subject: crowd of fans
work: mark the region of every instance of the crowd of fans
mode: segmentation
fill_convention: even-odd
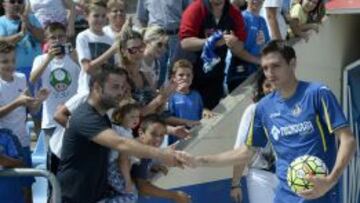
[[[120,69],[124,72],[114,74],[125,75],[125,79],[121,101],[107,112],[112,123],[112,127],[119,135],[153,147],[175,144],[180,139],[185,139],[190,136],[189,129],[200,124],[201,118],[210,118],[214,116],[211,110],[250,75],[259,69],[261,48],[272,39],[288,39],[296,37],[308,39],[312,29],[318,32],[320,21],[324,15],[323,2],[318,0],[218,0],[138,0],[136,15],[127,15],[129,0],[2,0],[3,14],[0,18],[0,128],[10,129],[0,133],[0,166],[5,168],[24,167],[31,167],[30,135],[25,123],[30,117],[35,123],[35,132],[43,131],[50,140],[50,147],[47,166],[55,175],[59,170],[64,180],[64,171],[69,166],[69,155],[66,138],[69,119],[88,99],[94,93],[100,78],[108,81],[108,75],[101,77],[101,72],[107,69]],[[167,174],[167,168],[159,162],[148,159],[139,159],[134,156],[113,151],[108,157],[106,169],[108,177],[99,177],[107,181],[106,196],[89,196],[89,202],[101,201],[106,202],[136,202],[140,194],[167,198],[179,202],[190,202],[189,195],[179,191],[166,191],[151,184],[151,173],[161,172]],[[31,202],[32,196],[30,187],[34,179],[16,180],[9,178],[0,181],[2,201],[11,202]],[[107,105],[112,98],[102,98],[103,105]],[[76,202],[71,196],[65,196],[68,202]],[[59,180],[62,186],[68,182]],[[163,141],[166,134],[168,138]]]

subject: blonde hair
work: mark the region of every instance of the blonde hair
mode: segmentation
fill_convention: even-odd
[[[155,40],[160,38],[164,36],[167,36],[165,29],[164,29],[161,27],[156,25],[152,25],[143,30],[143,39],[145,43],[147,43]]]
[[[124,54],[122,49],[126,48],[127,47],[127,43],[129,40],[133,40],[138,39],[142,41],[143,41],[143,38],[141,34],[133,29],[133,27],[132,18],[128,18],[122,28],[120,32],[119,38],[117,40],[119,44],[119,51],[120,57],[123,63],[125,64],[129,63],[129,61]]]
[[[107,1],[107,5],[106,3],[108,9],[110,9],[117,6],[118,5],[119,5],[123,6],[126,11],[126,7],[127,5],[125,1],[126,0],[111,0]]]
[[[173,66],[172,71],[172,75],[174,76],[178,70],[182,68],[189,69],[193,72],[193,67],[192,63],[188,60],[184,59],[179,59],[181,60],[176,61]]]

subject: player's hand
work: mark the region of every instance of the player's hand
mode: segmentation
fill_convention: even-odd
[[[173,200],[177,203],[190,203],[191,201],[191,196],[181,191],[175,191],[175,194],[173,196]]]
[[[174,149],[170,147],[171,148],[167,147],[169,148],[164,149],[161,158],[160,156],[160,161],[161,161],[166,165],[172,167],[177,167],[184,168],[185,162],[186,162],[187,154],[186,152],[174,150]]]
[[[311,189],[300,192],[297,194],[299,195],[305,199],[316,199],[323,196],[325,194],[334,186],[335,182],[331,180],[330,176],[318,177],[320,176],[308,176],[304,178],[315,185],[314,186],[312,189]]]
[[[242,201],[242,192],[240,187],[234,187],[236,188],[232,188],[230,192],[230,195],[234,202],[239,203],[243,202]]]

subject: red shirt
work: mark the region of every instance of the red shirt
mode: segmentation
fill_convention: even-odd
[[[181,40],[185,38],[192,37],[205,38],[209,36],[212,32],[219,28],[214,27],[213,29],[204,29],[205,27],[209,27],[209,25],[205,25],[208,20],[206,19],[210,17],[207,5],[204,4],[204,0],[194,0],[194,2],[187,7],[182,16],[179,32],[179,36]],[[243,18],[240,11],[235,7],[228,2],[225,2],[229,4],[228,11],[224,11],[222,18],[223,18],[224,14],[228,13],[228,15],[231,19],[232,22],[229,24],[228,29],[232,30],[237,37],[241,41],[245,41],[246,35],[244,28],[244,23]],[[221,19],[218,26],[219,27],[222,22],[221,23]]]

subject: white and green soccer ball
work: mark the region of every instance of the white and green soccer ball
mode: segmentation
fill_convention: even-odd
[[[287,176],[287,180],[288,184],[292,191],[296,193],[309,189],[313,188],[313,184],[304,178],[308,175],[313,176],[326,176],[328,173],[328,169],[325,163],[319,158],[315,156],[308,155],[304,155],[297,158],[293,161],[291,163],[289,167],[288,166]]]

